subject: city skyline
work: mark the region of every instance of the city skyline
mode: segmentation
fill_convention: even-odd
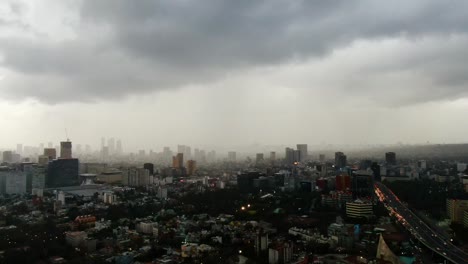
[[[459,119],[468,111],[466,68],[464,64],[466,56],[468,4],[461,2],[446,4],[435,1],[398,1],[376,4],[371,1],[299,2],[257,1],[253,2],[209,1],[202,4],[194,1],[127,2],[110,3],[82,0],[78,1],[55,1],[39,4],[28,1],[2,1],[0,31],[0,110],[3,114],[0,147],[15,142],[38,143],[42,140],[57,142],[66,137],[65,129],[74,142],[98,143],[97,135],[108,134],[122,139],[130,149],[139,149],[151,141],[158,145],[175,145],[181,142],[191,145],[255,144],[293,144],[297,142],[345,144],[352,141],[358,144],[433,143],[467,143],[468,125]]]

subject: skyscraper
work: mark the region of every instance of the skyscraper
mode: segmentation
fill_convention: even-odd
[[[60,159],[72,159],[72,142],[70,141],[63,141],[62,143],[61,141],[60,155]]]
[[[183,166],[184,165],[183,160],[183,153],[179,153],[175,156],[173,156],[173,168],[181,169]]]
[[[297,161],[303,162],[307,160],[308,158],[308,145],[306,144],[297,144],[297,149],[300,153],[300,160]]]
[[[296,161],[294,155],[294,149],[288,147],[288,148],[285,149],[285,163],[289,165],[291,165]]]
[[[187,175],[190,176],[194,175],[196,170],[196,161],[194,160],[188,160],[187,163]]]
[[[57,158],[56,149],[54,148],[45,148],[43,154],[43,155],[48,157],[49,160],[53,160]]]
[[[10,163],[14,162],[13,161],[13,152],[11,151],[4,151],[3,154],[3,162]]]
[[[345,154],[342,152],[336,152],[335,155],[335,167],[338,168],[342,168],[346,167],[347,162],[347,158]]]
[[[23,145],[21,144],[17,144],[17,148],[16,153],[22,155],[23,155]]]
[[[396,165],[396,153],[394,152],[388,152],[385,154],[385,158],[387,165]]]
[[[262,153],[257,153],[256,156],[256,163],[260,163],[264,161],[264,154]]]
[[[143,167],[144,169],[148,170],[150,175],[154,175],[154,164],[150,163],[145,163]]]
[[[276,152],[272,151],[271,153],[270,151],[270,161],[273,161],[271,162],[276,161]]]
[[[48,169],[47,168],[46,186],[49,188],[61,187],[66,186],[75,186],[79,185],[79,163],[78,159],[68,158],[66,159],[59,159],[49,162]]]

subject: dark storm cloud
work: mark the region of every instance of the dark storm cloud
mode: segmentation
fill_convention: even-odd
[[[24,39],[0,39],[0,51],[3,56],[0,65],[19,74],[14,80],[10,79],[7,96],[14,97],[30,96],[50,103],[70,100],[91,101],[109,97],[116,98],[135,93],[172,88],[195,83],[206,83],[222,77],[227,74],[252,67],[278,65],[286,62],[306,60],[310,58],[326,56],[335,49],[344,47],[359,39],[408,38],[416,41],[428,35],[444,38],[453,34],[465,35],[468,28],[468,2],[424,1],[251,1],[196,1],[192,0],[164,1],[84,0],[80,10],[81,20],[77,27],[77,38],[61,42],[38,39],[34,42]],[[437,58],[449,67],[447,71],[439,71],[441,65],[436,63],[430,67],[416,63],[412,64],[395,63],[393,71],[397,72],[405,68],[423,74],[433,74],[434,83],[446,90],[446,97],[460,94],[459,88],[467,84],[468,69],[456,58]],[[87,31],[94,28],[103,28],[103,36],[97,36]],[[71,92],[77,96],[70,97]]]

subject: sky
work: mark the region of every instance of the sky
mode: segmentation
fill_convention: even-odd
[[[158,1],[104,0],[1,0],[0,8],[0,147],[13,148],[19,143],[32,145],[63,140],[68,136],[73,142],[98,146],[102,136],[121,138],[125,149],[129,150],[185,144],[195,146],[227,146],[261,144],[328,144],[457,143],[468,142],[468,66],[468,2],[428,0],[363,1],[229,0],[162,0]]]

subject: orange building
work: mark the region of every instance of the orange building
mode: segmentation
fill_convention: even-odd
[[[192,174],[193,176],[196,170],[196,161],[194,160],[188,160],[187,163],[187,175],[191,176]]]
[[[173,156],[173,168],[177,168],[180,169],[182,168],[184,163],[183,162],[183,153],[179,153],[175,156]]]

